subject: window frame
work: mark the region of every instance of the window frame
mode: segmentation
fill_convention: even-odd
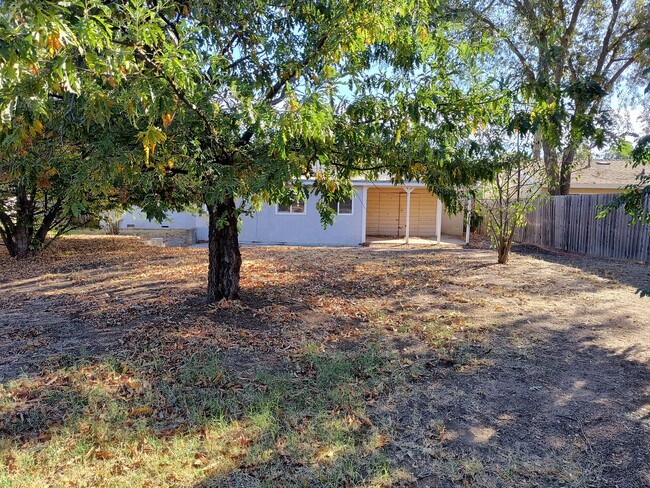
[[[333,202],[329,205],[331,206],[331,204],[336,204],[336,209],[335,209],[337,216],[350,216],[354,215],[354,206],[355,208],[354,201],[354,195],[353,194],[350,198],[350,212],[342,213],[340,211],[340,204],[343,202]],[[334,210],[333,206],[331,208]]]
[[[299,202],[296,197],[289,205],[289,211],[281,211],[280,208],[281,204],[276,202],[275,211],[276,215],[307,215],[307,199],[303,200]],[[298,202],[303,204],[303,212],[296,212],[292,211],[293,205]]]

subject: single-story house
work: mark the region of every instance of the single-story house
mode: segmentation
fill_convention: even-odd
[[[240,232],[240,243],[346,246],[363,244],[375,237],[398,238],[409,242],[410,237],[420,237],[440,242],[443,235],[465,237],[463,214],[449,215],[445,212],[442,202],[421,183],[413,182],[397,186],[389,181],[353,180],[353,194],[350,199],[337,204],[337,214],[333,224],[324,228],[316,207],[319,196],[312,195],[305,201],[294,201],[291,205],[267,204],[251,216],[243,216]],[[186,213],[170,213],[167,219],[161,223],[150,221],[136,211],[123,217],[121,228],[158,229],[196,229],[196,240],[204,241],[208,240],[208,226],[205,216]]]
[[[619,159],[600,159],[598,160],[590,160],[584,166],[580,166],[572,172],[572,180],[569,194],[590,194],[621,193],[626,185],[637,183],[636,177],[643,171],[643,168],[637,167],[632,167],[628,161]]]

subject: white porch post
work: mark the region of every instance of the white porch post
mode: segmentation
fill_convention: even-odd
[[[404,188],[407,193],[406,204],[406,214],[405,237],[405,244],[409,244],[410,234],[410,209],[411,197],[411,193],[414,189],[411,187],[409,188]]]
[[[441,242],[441,234],[443,206],[442,202],[438,197],[436,200],[437,211],[436,220],[436,229],[437,243],[440,244]]]
[[[362,234],[361,237],[361,244],[366,244],[367,226],[367,210],[368,190],[368,186],[363,186],[361,194],[361,204],[362,202],[361,209],[361,230]]]
[[[469,197],[468,202],[467,218],[466,225],[466,229],[465,244],[469,244],[470,240],[470,227],[471,217],[472,199],[470,198]]]

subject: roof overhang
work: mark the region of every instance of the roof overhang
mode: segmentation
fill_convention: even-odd
[[[627,184],[599,184],[577,183],[572,183],[570,188],[583,189],[623,189]]]

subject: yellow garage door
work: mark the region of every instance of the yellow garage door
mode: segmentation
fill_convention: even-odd
[[[393,189],[388,190],[378,189],[368,189],[367,212],[367,234],[375,236],[397,236],[399,223],[400,209],[400,192]]]
[[[425,189],[415,189],[411,195],[410,222],[410,236],[433,237],[436,233],[436,211],[437,199]],[[406,221],[406,192],[400,195],[400,236],[404,236]]]
[[[367,236],[394,236],[401,237],[405,235],[406,221],[406,192],[401,189],[370,188],[368,192],[367,209]],[[436,211],[437,199],[425,189],[415,189],[411,195],[410,224],[410,236],[433,237],[436,232]]]

